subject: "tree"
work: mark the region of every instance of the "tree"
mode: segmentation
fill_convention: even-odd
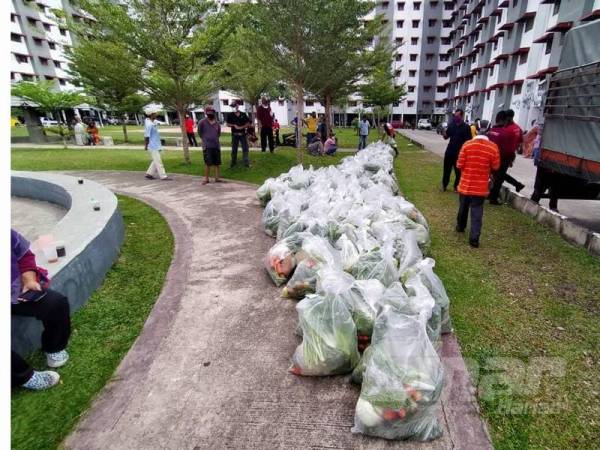
[[[70,72],[74,83],[80,86],[107,109],[115,112],[122,117],[124,141],[128,143],[127,124],[128,114],[141,112],[144,105],[148,104],[150,100],[146,95],[140,94],[143,88],[142,73],[145,63],[121,45],[99,39],[95,35],[88,33],[87,25],[83,28],[75,23],[71,28],[79,38],[77,44],[68,51],[67,56],[70,62]]]
[[[27,82],[23,81],[12,86],[11,90],[11,94],[33,103],[37,106],[37,108],[45,113],[51,113],[57,117],[59,125],[54,129],[49,129],[62,137],[64,147],[67,148],[67,138],[69,135],[69,128],[67,124],[63,123],[61,115],[62,110],[69,109],[86,102],[87,98],[79,92],[57,90],[54,82],[50,81]],[[38,124],[27,123],[28,127],[38,126]]]
[[[142,89],[151,99],[177,111],[179,118],[185,163],[190,163],[189,147],[185,127],[185,115],[189,108],[206,100],[219,86],[215,72],[223,43],[227,38],[232,24],[220,18],[228,15],[216,16],[213,2],[204,0],[131,0],[124,5],[110,0],[80,0],[81,6],[97,20],[88,26],[88,33],[97,39],[118,47],[137,60],[144,61],[141,77]]]

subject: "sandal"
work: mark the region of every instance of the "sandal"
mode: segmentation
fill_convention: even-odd
[[[203,180],[201,184],[204,185],[209,184],[209,181],[207,180]]]

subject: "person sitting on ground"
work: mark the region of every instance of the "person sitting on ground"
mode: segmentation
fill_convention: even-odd
[[[493,174],[493,185],[489,195],[489,203],[493,205],[500,205],[499,197],[501,188],[504,181],[514,186],[518,193],[526,186],[507,173],[508,169],[512,166],[516,157],[516,151],[520,141],[520,128],[515,124],[518,129],[518,133],[514,128],[509,127],[509,111],[500,111],[496,116],[496,124],[491,129],[488,135],[489,139],[498,145],[501,157],[501,165],[497,172]]]
[[[323,144],[319,135],[318,134],[313,137],[313,138],[311,142],[308,146],[308,150],[311,155],[316,156],[322,156],[324,153],[324,149]]]
[[[334,133],[330,132],[329,135],[328,139],[325,141],[324,146],[324,153],[331,156],[335,155],[335,154],[337,150],[337,138],[336,138]]]
[[[42,322],[44,330],[41,336],[41,349],[46,355],[46,362],[49,368],[60,368],[70,359],[66,349],[71,330],[70,319],[70,306],[67,298],[58,292],[47,289],[48,280],[45,271],[37,266],[35,256],[31,251],[29,242],[15,230],[11,229],[11,315],[33,317]],[[33,390],[43,390],[58,384],[60,376],[56,371],[35,371],[17,352],[11,351],[11,383],[13,387],[19,386]],[[32,299],[29,294],[38,298]]]
[[[470,209],[471,221],[471,228],[469,238],[470,247],[479,247],[479,243],[482,225],[483,209],[485,200],[489,193],[489,179],[492,172],[498,170],[500,166],[500,152],[497,145],[489,140],[488,136],[489,122],[481,119],[478,124],[478,136],[464,143],[459,153],[456,165],[462,171],[458,187],[459,199],[459,207],[457,217],[456,231],[461,233],[465,231]]]
[[[88,135],[88,139],[89,145],[98,145],[100,141],[99,132],[99,131],[95,122],[96,121],[90,120],[87,127],[86,131]]]
[[[210,169],[215,168],[215,182],[221,182],[220,177],[221,153],[220,142],[221,128],[219,123],[215,117],[215,112],[213,107],[209,105],[205,109],[206,117],[199,121],[197,127],[203,148],[203,157],[205,165],[204,173],[205,179],[202,183],[204,185],[209,183]]]

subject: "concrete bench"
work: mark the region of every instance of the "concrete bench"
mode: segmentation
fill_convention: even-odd
[[[81,185],[75,177],[50,173],[12,171],[11,195],[54,203],[66,208],[68,212],[57,224],[51,233],[56,241],[64,241],[67,254],[54,263],[48,263],[43,253],[33,247],[38,265],[48,269],[51,280],[51,288],[68,296],[72,312],[82,307],[93,293],[102,283],[106,274],[117,258],[124,238],[124,226],[116,196],[109,190],[98,183],[86,180]],[[23,317],[12,317],[11,344],[13,349],[24,356],[40,347],[41,323],[35,319]],[[100,203],[100,211],[94,211],[90,198]]]

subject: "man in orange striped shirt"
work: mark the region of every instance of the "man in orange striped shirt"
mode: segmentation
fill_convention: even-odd
[[[462,147],[457,162],[457,166],[461,171],[461,178],[458,188],[460,205],[458,210],[456,231],[461,233],[465,230],[470,208],[471,220],[471,228],[469,238],[469,244],[473,247],[479,247],[479,238],[481,232],[484,202],[489,193],[489,182],[491,173],[499,169],[500,165],[500,155],[498,146],[487,138],[486,134],[489,129],[489,121],[481,120],[477,122],[478,135],[471,140],[466,142]]]

